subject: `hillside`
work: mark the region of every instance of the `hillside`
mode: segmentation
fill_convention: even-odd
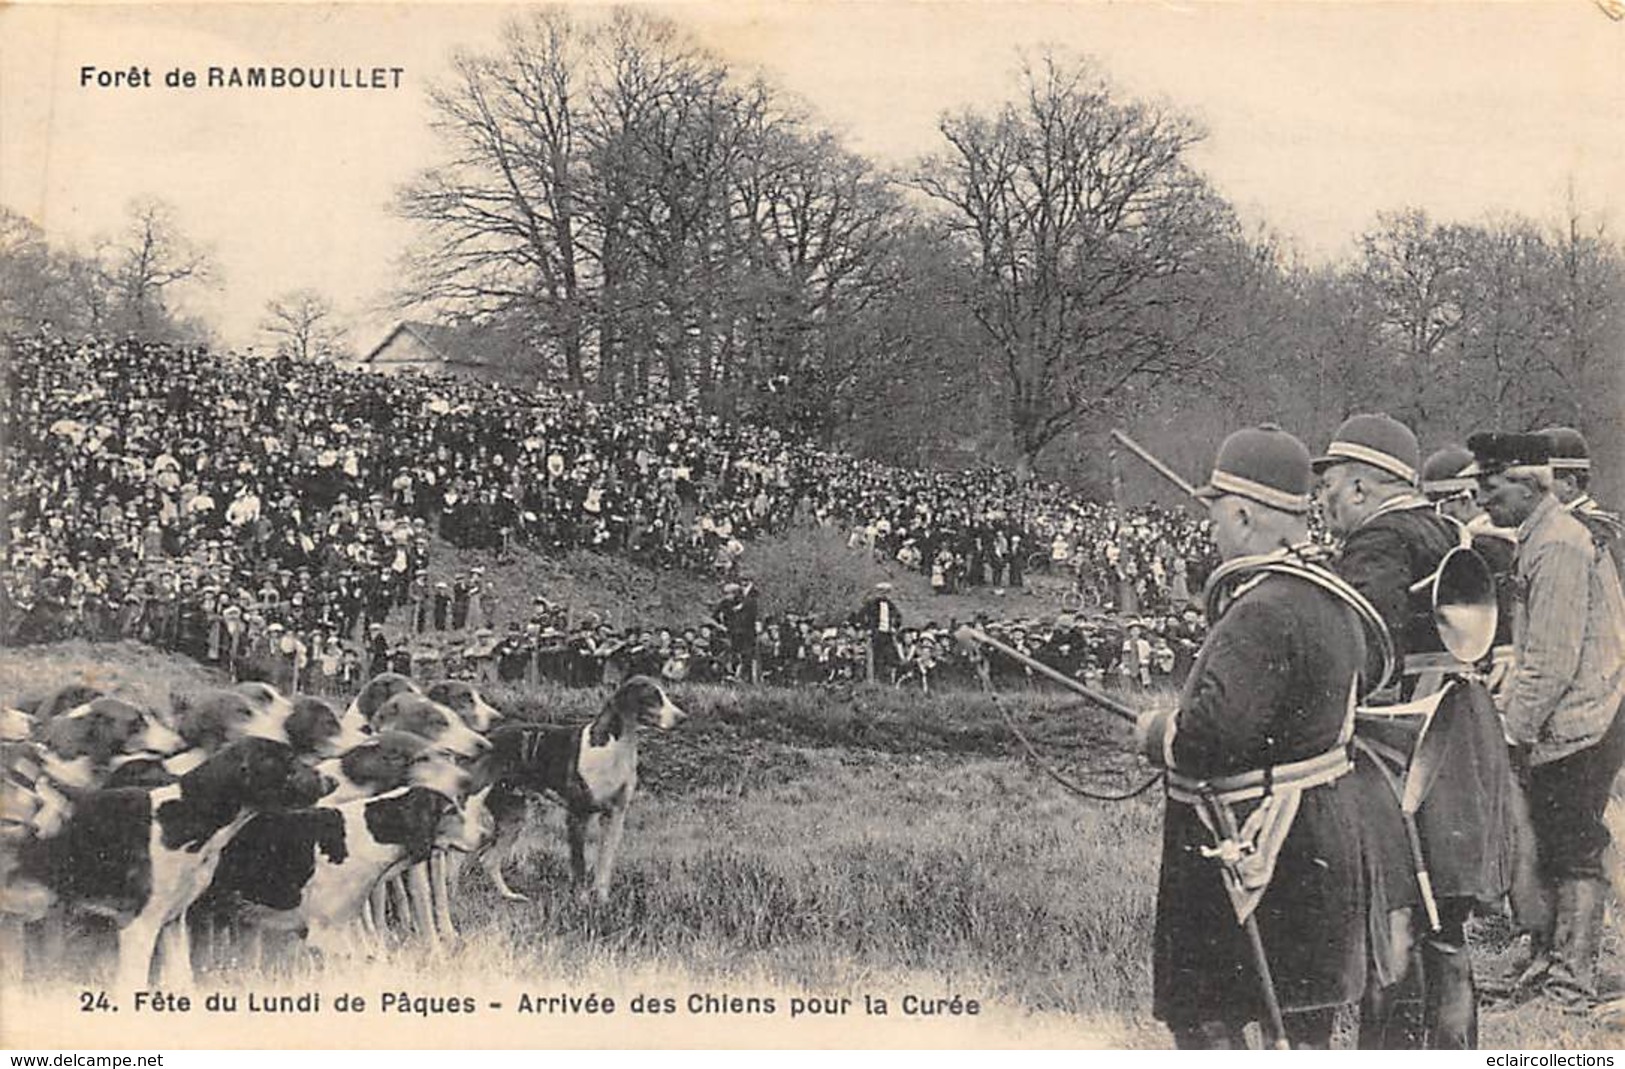
[[[1062,611],[1068,580],[1058,576],[1032,574],[1023,590],[977,587],[950,594],[934,593],[926,576],[849,548],[837,529],[810,527],[755,540],[747,549],[740,570],[756,580],[765,613],[802,612],[833,619],[855,610],[877,581],[893,583],[891,595],[907,625],[972,619],[980,615],[996,618],[1052,616]],[[722,579],[675,569],[651,569],[628,559],[577,549],[559,558],[520,548],[505,555],[493,550],[461,549],[436,539],[429,554],[429,580],[451,582],[477,565],[482,568],[494,602],[494,618],[499,626],[529,618],[533,598],[539,594],[568,609],[572,622],[590,612],[617,629],[632,625],[689,627],[701,623],[721,596]],[[395,619],[404,626],[405,610],[399,610]]]

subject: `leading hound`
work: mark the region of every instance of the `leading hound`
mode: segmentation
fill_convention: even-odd
[[[508,900],[525,900],[504,879],[501,868],[515,846],[523,824],[529,797],[543,796],[559,802],[565,808],[573,879],[583,889],[589,876],[585,853],[588,826],[598,821],[603,828],[591,874],[591,890],[599,902],[607,901],[612,871],[627,812],[637,787],[637,727],[644,720],[666,731],[687,717],[658,684],[647,676],[635,676],[621,684],[592,723],[577,727],[524,724],[499,727],[490,734],[491,752],[478,763],[475,776],[493,783],[487,803],[496,824],[495,840],[478,856],[500,894]]]

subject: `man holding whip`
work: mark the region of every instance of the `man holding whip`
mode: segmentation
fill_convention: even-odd
[[[1238,431],[1224,441],[1207,484],[1195,492],[1210,505],[1215,543],[1224,562],[1208,585],[1210,630],[1174,712],[1148,712],[1138,723],[1142,752],[1168,770],[1168,792],[1154,946],[1154,1009],[1181,1047],[1241,1047],[1243,1025],[1259,1020],[1273,1044],[1315,1048],[1349,1045],[1357,1030],[1357,1008],[1366,979],[1366,901],[1356,796],[1347,782],[1356,690],[1369,643],[1386,648],[1386,633],[1370,605],[1320,563],[1307,539],[1312,467],[1303,443],[1275,426]]]

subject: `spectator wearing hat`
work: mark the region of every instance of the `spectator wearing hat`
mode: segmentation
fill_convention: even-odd
[[[492,628],[482,626],[476,629],[471,640],[465,648],[463,653],[466,669],[473,680],[483,683],[495,682],[496,678],[496,661],[498,640]]]
[[[1151,642],[1147,639],[1143,625],[1138,621],[1131,621],[1123,645],[1122,662],[1125,678],[1134,682],[1142,690],[1150,689],[1152,683],[1153,659],[1153,648]]]
[[[495,588],[487,581],[484,567],[477,565],[471,567],[468,579],[468,612],[466,625],[471,631],[489,627],[494,623],[491,600]]]
[[[364,671],[370,677],[389,670],[390,647],[383,624],[374,622],[368,625],[364,642],[365,658]]]
[[[1138,728],[1143,753],[1169,771],[1153,950],[1154,1012],[1182,1047],[1243,1047],[1243,1025],[1267,1019],[1257,958],[1261,953],[1272,975],[1287,1040],[1300,1047],[1323,1047],[1351,1031],[1366,978],[1367,885],[1362,852],[1362,814],[1348,777],[1349,703],[1364,661],[1364,636],[1348,604],[1325,584],[1263,569],[1271,561],[1287,562],[1303,574],[1320,575],[1313,561],[1292,563],[1287,550],[1309,542],[1310,456],[1300,441],[1273,425],[1235,432],[1224,441],[1200,497],[1209,502],[1215,542],[1235,581],[1211,604],[1213,626],[1175,710],[1146,713]],[[1225,857],[1257,857],[1245,878]],[[1224,834],[1224,815],[1249,831]],[[1256,787],[1263,780],[1272,785],[1260,803]]]
[[[450,586],[446,581],[439,581],[435,583],[432,599],[432,618],[433,630],[437,632],[443,632],[447,630],[451,620],[452,602],[453,598]]]
[[[1540,993],[1564,1008],[1583,1012],[1597,995],[1596,965],[1606,886],[1601,859],[1612,838],[1602,818],[1612,784],[1625,758],[1625,602],[1617,572],[1585,526],[1552,495],[1551,441],[1544,435],[1487,433],[1470,437],[1479,502],[1495,524],[1517,530],[1519,583],[1525,593],[1518,614],[1515,663],[1501,700],[1504,724],[1526,778],[1526,795],[1535,834],[1540,872],[1556,905],[1551,928],[1534,933],[1550,968],[1525,971],[1526,979],[1540,985]]]
[[[450,619],[450,630],[463,631],[471,627],[469,619],[470,600],[476,580],[468,575],[461,575],[455,581],[452,588],[452,597]]]

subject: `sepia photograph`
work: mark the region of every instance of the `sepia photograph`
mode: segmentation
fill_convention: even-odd
[[[1239,0],[100,3],[27,0],[0,8],[0,1042],[9,1051],[503,1048],[1613,1050],[1625,1042],[1625,2]]]

